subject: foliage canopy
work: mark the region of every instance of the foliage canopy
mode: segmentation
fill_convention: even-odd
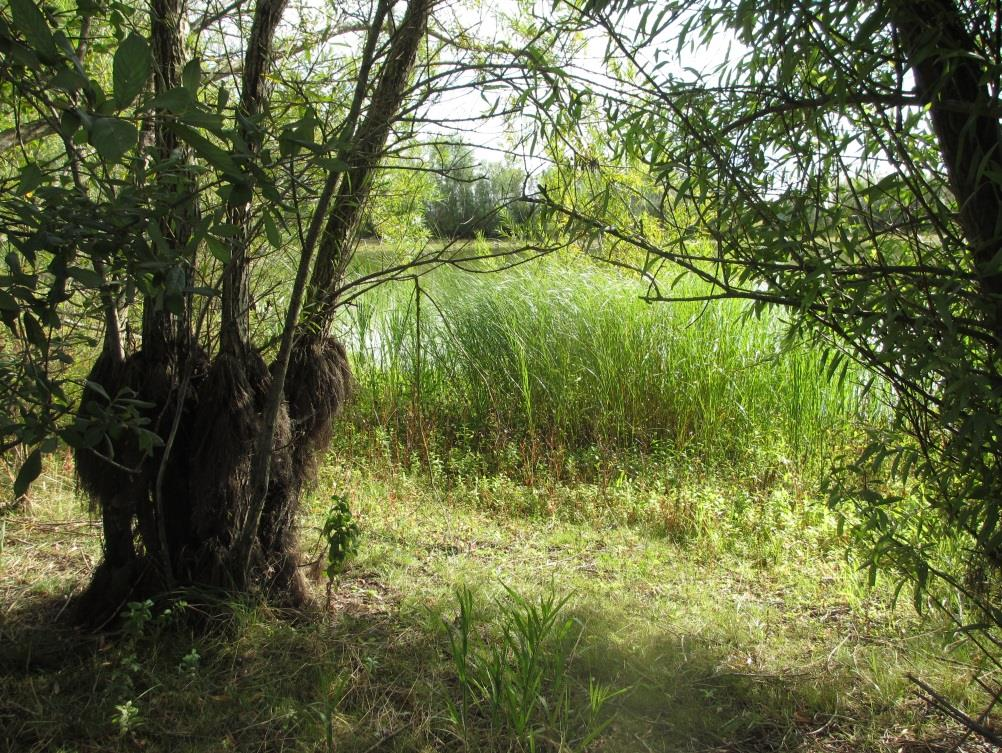
[[[895,570],[914,583],[918,604],[935,575],[975,598],[993,623],[1002,623],[994,588],[1002,555],[1002,386],[999,353],[1002,331],[1002,146],[999,94],[1002,84],[997,4],[946,0],[817,3],[732,1],[588,2],[540,23],[586,33],[605,48],[603,70],[597,77],[564,68],[551,95],[561,106],[536,109],[545,138],[565,172],[579,177],[545,186],[539,202],[564,235],[649,279],[649,301],[692,300],[672,287],[680,270],[710,285],[698,299],[739,298],[751,302],[750,314],[775,305],[787,311],[792,335],[820,339],[837,349],[828,364],[829,379],[843,379],[849,358],[890,386],[895,425],[873,433],[870,441],[833,481],[833,500],[854,500],[865,521],[857,532],[868,544],[870,566]],[[645,178],[637,185],[624,177],[638,172]]]

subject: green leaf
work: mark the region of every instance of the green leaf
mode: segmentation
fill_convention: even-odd
[[[52,63],[57,62],[59,58],[57,49],[52,33],[42,12],[33,0],[11,0],[11,8],[15,27],[25,38],[32,49],[43,62]]]
[[[267,238],[270,245],[274,248],[280,248],[281,246],[282,239],[276,223],[270,213],[264,213],[264,222]]]
[[[103,282],[100,276],[92,270],[79,267],[69,267],[67,270],[68,275],[81,283],[84,287],[92,289],[99,289]]]
[[[111,399],[104,387],[97,382],[86,380],[85,381],[87,388],[93,391],[110,403]]]
[[[40,449],[36,448],[28,457],[19,470],[13,486],[13,493],[15,498],[23,496],[27,491],[33,481],[38,478],[41,472],[41,466],[42,454]]]
[[[237,165],[228,153],[211,142],[192,128],[175,122],[172,127],[176,134],[187,143],[205,160],[228,176],[243,180],[243,176]]]
[[[95,148],[101,158],[107,162],[116,162],[131,148],[138,142],[138,129],[130,122],[116,118],[106,117],[99,117],[93,119],[89,134],[89,141]]]
[[[88,86],[88,80],[76,70],[72,68],[62,68],[51,80],[49,85],[54,88],[60,89],[68,93],[72,94]]]
[[[25,311],[22,316],[25,334],[28,342],[43,351],[47,350],[48,345],[48,341],[41,326],[38,322],[29,312]]]
[[[44,176],[40,169],[34,163],[27,163],[21,172],[17,189],[17,193],[23,196],[32,193],[43,182]]]
[[[201,71],[200,60],[196,58],[187,63],[184,67],[181,75],[183,87],[194,97],[196,95],[201,82],[202,75]]]
[[[179,118],[187,125],[192,127],[205,129],[222,138],[224,133],[223,128],[224,123],[222,116],[212,112],[204,110],[196,105],[183,113],[179,114]]]
[[[176,87],[159,95],[153,99],[151,103],[154,107],[166,109],[172,113],[179,115],[184,113],[196,103],[190,92],[186,89],[182,87]]]
[[[115,52],[113,64],[113,82],[115,103],[119,109],[129,105],[144,88],[152,73],[152,58],[149,45],[143,37],[133,32],[128,35]]]
[[[76,134],[82,123],[81,117],[73,110],[65,110],[60,119],[60,132],[65,136],[71,138]]]
[[[7,53],[9,55],[9,59],[13,64],[27,68],[36,69],[40,66],[40,60],[29,47],[19,44],[9,45]]]
[[[137,439],[137,443],[140,449],[145,455],[149,455],[156,448],[164,445],[163,440],[154,432],[147,429],[137,428],[135,431]]]
[[[231,256],[230,247],[228,243],[214,236],[209,235],[206,239],[207,246],[212,256],[224,264],[228,263]]]

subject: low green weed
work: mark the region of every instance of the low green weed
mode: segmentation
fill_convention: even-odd
[[[333,579],[341,570],[346,562],[357,550],[360,529],[352,514],[349,502],[346,496],[334,493],[331,506],[327,512],[321,531],[321,537],[327,548],[326,558],[327,562],[326,573],[329,579]]]

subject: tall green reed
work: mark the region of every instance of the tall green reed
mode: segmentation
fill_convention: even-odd
[[[358,427],[378,426],[415,447],[432,435],[441,448],[462,441],[493,452],[514,445],[524,460],[594,448],[610,453],[653,453],[686,458],[705,466],[744,463],[767,455],[801,465],[822,461],[840,444],[853,440],[859,420],[873,420],[880,414],[880,401],[860,387],[860,374],[851,370],[840,379],[831,377],[822,350],[787,341],[785,325],[777,313],[755,313],[742,301],[650,305],[642,300],[644,287],[609,268],[566,257],[553,257],[503,272],[475,275],[445,268],[416,282],[395,283],[365,295],[343,321],[359,385],[353,420]],[[676,291],[685,296],[700,291],[698,280],[684,280]]]

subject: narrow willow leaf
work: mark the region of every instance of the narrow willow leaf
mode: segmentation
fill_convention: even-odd
[[[32,482],[36,480],[41,472],[41,466],[42,454],[40,449],[36,448],[28,457],[19,470],[13,485],[13,493],[15,498],[23,496],[28,490]]]
[[[196,58],[188,62],[184,67],[182,71],[182,85],[193,97],[196,95],[202,79],[202,74],[200,60]]]

